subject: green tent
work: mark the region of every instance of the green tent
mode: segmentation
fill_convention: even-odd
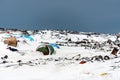
[[[50,52],[50,56],[51,55],[55,52],[53,47],[50,45],[47,46]]]
[[[40,46],[35,50],[41,52],[45,55],[51,55],[55,53],[55,52],[54,48],[50,45],[42,45]]]

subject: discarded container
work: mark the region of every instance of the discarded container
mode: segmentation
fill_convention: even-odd
[[[10,34],[10,32],[8,31],[5,33]]]
[[[103,73],[101,73],[100,76],[106,76],[108,74],[105,72]]]
[[[81,61],[80,64],[85,64],[87,62],[85,61]]]

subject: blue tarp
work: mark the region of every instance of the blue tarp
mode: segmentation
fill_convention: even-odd
[[[53,43],[49,44],[53,47],[60,49],[60,48],[57,44]]]
[[[34,40],[31,36],[25,35],[23,35],[23,37],[29,39],[30,41],[34,41]]]
[[[10,37],[11,36],[15,36],[17,38],[22,37],[27,39],[31,41],[35,41],[34,40],[31,36],[26,35],[22,35],[12,34],[5,34],[5,36]]]

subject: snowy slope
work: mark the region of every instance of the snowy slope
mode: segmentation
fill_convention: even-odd
[[[82,60],[75,60],[78,56],[80,53],[80,58],[85,57],[92,57],[96,55],[100,55],[104,56],[106,55],[110,56],[111,51],[103,51],[99,49],[95,49],[87,48],[87,49],[83,47],[79,46],[60,46],[60,49],[55,48],[56,52],[57,53],[53,55],[49,55],[45,56],[41,53],[40,52],[36,52],[36,48],[40,45],[43,44],[42,42],[54,43],[58,41],[61,42],[68,42],[68,39],[70,39],[74,42],[83,40],[84,39],[88,39],[89,41],[93,40],[101,43],[106,41],[109,39],[111,39],[113,41],[117,40],[115,35],[94,35],[88,36],[84,34],[75,34],[69,33],[66,35],[67,34],[62,34],[58,31],[52,31],[48,30],[47,32],[46,30],[41,32],[39,32],[34,34],[33,35],[31,31],[31,37],[35,38],[34,39],[34,41],[30,41],[29,39],[19,37],[22,33],[18,31],[18,32],[11,31],[12,34],[11,35],[17,36],[17,39],[20,40],[17,47],[14,47],[24,53],[26,54],[22,56],[17,52],[13,52],[7,49],[8,45],[3,43],[4,39],[2,38],[6,37],[6,32],[1,33],[0,36],[0,46],[1,44],[0,51],[0,58],[1,56],[0,65],[0,79],[3,80],[57,80],[55,79],[60,80],[119,80],[120,78],[119,73],[118,75],[120,68],[120,58],[115,58],[108,60],[102,61],[98,61],[88,62],[84,64],[80,64],[80,61]],[[30,61],[33,62],[31,65],[27,64],[23,64],[22,66],[18,64],[17,60],[22,60],[23,63],[26,63]],[[8,59],[1,59],[6,55],[8,55]],[[26,39],[27,43],[23,43],[22,41]],[[1,63],[5,60],[9,63]],[[70,60],[65,60],[65,58],[72,59]],[[106,46],[105,49],[107,48]],[[57,60],[59,61],[54,61]]]

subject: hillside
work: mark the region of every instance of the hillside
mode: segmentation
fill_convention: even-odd
[[[120,64],[119,52],[120,42],[120,34],[107,34],[88,32],[78,32],[68,31],[46,30],[27,30],[29,31],[24,30],[8,29],[2,29],[1,27],[0,32],[0,46],[1,44],[0,51],[0,75],[1,75],[0,79],[3,80],[57,80],[108,80],[119,80],[120,78],[119,74]],[[36,51],[39,47],[42,49],[46,47],[47,45],[47,50],[48,54],[43,52]],[[53,54],[51,49],[54,49]],[[48,55],[43,55],[46,54]]]

